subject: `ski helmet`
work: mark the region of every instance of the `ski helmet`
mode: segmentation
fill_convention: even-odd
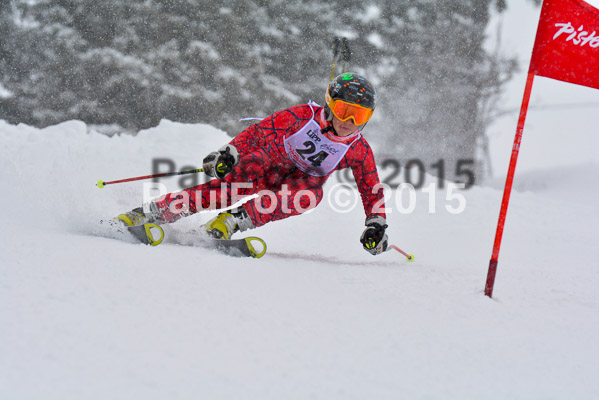
[[[330,121],[334,115],[342,120],[353,119],[355,124],[363,127],[370,118],[375,108],[376,98],[376,92],[374,87],[371,82],[361,75],[353,73],[344,73],[334,78],[328,86],[325,97],[326,102],[325,111],[326,119]],[[358,107],[350,107],[355,104]]]

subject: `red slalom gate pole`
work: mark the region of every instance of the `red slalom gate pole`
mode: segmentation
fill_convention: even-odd
[[[534,74],[529,71],[527,79],[514,142],[508,170],[498,222],[492,254],[489,266],[485,288],[485,295],[492,298],[498,262],[498,259],[505,222],[513,181],[522,137],[534,78]]]
[[[149,175],[118,180],[113,181],[105,182],[101,180],[95,185],[101,189],[106,185],[120,183],[128,182],[147,179],[173,176],[187,174],[195,173],[199,173],[203,172],[203,169],[196,169],[192,170],[187,170],[178,172],[164,173]]]

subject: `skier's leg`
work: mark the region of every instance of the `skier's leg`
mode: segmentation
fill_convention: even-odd
[[[167,194],[151,202],[149,205],[157,219],[162,223],[171,223],[185,216],[191,215],[203,210],[211,210],[225,208],[251,193],[250,189],[252,184],[251,182],[247,182],[249,187],[239,182],[233,183],[223,180],[214,179],[206,183],[185,189],[181,191]]]
[[[230,179],[232,186],[236,183],[248,181],[255,184],[248,188],[247,194],[259,193],[267,187],[275,187],[280,183],[278,182],[291,174],[296,170],[294,166],[283,162],[276,156],[273,157],[262,151],[251,154],[253,155],[245,159],[243,167],[236,171],[237,176],[235,176]],[[240,207],[220,213],[214,218],[208,221],[204,226],[210,236],[221,239],[230,239],[233,234],[238,231],[244,231],[255,228],[257,220],[250,217],[247,210],[252,210],[251,206],[246,203]]]
[[[289,165],[260,149],[259,151],[245,155],[241,159],[239,164],[222,180],[215,179],[203,184],[188,188],[181,191],[167,194],[147,204],[151,216],[156,223],[169,223],[177,220],[184,216],[190,215],[203,210],[214,210],[228,207],[245,197],[258,192],[273,183],[273,179],[289,174]]]
[[[306,175],[300,171],[296,171],[284,181],[277,192],[271,191],[265,191],[261,192],[259,197],[248,202],[243,205],[251,220],[254,226],[258,227],[268,223],[301,214],[316,207],[321,201],[323,197],[323,186],[328,177],[318,177]]]

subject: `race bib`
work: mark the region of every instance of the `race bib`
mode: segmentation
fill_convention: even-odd
[[[284,140],[284,146],[289,157],[299,169],[308,174],[314,176],[325,176],[332,172],[341,161],[348,150],[355,141],[360,138],[360,134],[349,144],[335,142],[328,139],[327,137],[320,133],[321,129],[318,123],[312,119],[298,131]]]

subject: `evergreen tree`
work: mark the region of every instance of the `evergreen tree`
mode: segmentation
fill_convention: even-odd
[[[0,83],[12,96],[0,99],[0,118],[42,126],[74,118],[93,124],[116,124],[132,130],[154,126],[163,118],[186,122],[206,122],[235,134],[248,125],[237,122],[240,117],[262,117],[284,107],[311,99],[322,104],[331,69],[331,45],[335,37],[347,37],[353,54],[345,69],[366,74],[377,86],[379,107],[366,132],[370,141],[384,147],[394,158],[420,158],[428,164],[443,158],[449,163],[459,159],[474,159],[484,139],[487,111],[513,68],[513,62],[486,53],[482,47],[492,5],[505,9],[505,0],[412,0],[399,3],[393,0],[343,1],[223,0],[219,2],[200,0],[58,0],[51,2],[0,1],[1,62]]]

